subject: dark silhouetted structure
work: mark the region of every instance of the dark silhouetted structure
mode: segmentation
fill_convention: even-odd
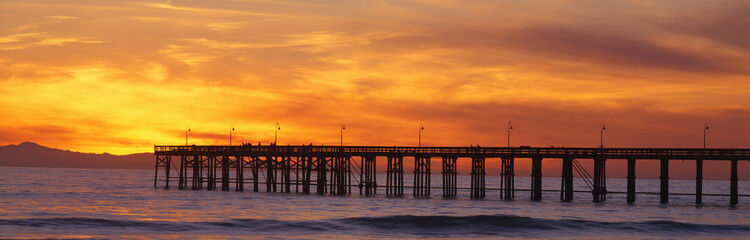
[[[310,145],[290,146],[265,146],[244,144],[240,146],[155,146],[156,161],[154,183],[155,188],[159,179],[158,169],[164,169],[163,181],[168,189],[170,180],[177,179],[179,189],[204,189],[215,190],[217,182],[217,171],[221,171],[219,182],[223,191],[229,191],[231,182],[235,184],[235,191],[244,191],[245,183],[252,183],[253,191],[258,191],[260,184],[265,184],[267,192],[291,192],[293,185],[296,192],[309,193],[314,185],[317,194],[352,194],[352,186],[358,186],[360,194],[377,194],[376,159],[380,157],[387,159],[386,182],[386,196],[404,196],[404,158],[414,158],[414,172],[413,197],[426,197],[431,195],[431,158],[442,158],[442,191],[445,198],[457,197],[457,158],[471,159],[471,184],[468,189],[472,199],[483,199],[486,195],[486,158],[501,158],[500,189],[500,199],[514,200],[516,191],[531,191],[531,200],[538,201],[542,200],[542,159],[562,159],[562,179],[560,193],[560,201],[573,201],[573,171],[578,173],[590,188],[594,202],[604,202],[608,193],[622,193],[627,195],[627,202],[632,203],[636,201],[635,168],[636,160],[660,160],[661,172],[660,203],[669,203],[669,160],[696,160],[696,204],[702,203],[702,165],[704,160],[731,162],[730,175],[730,206],[738,203],[738,189],[737,162],[741,160],[750,160],[750,149],[679,149],[657,148],[541,148],[525,146],[517,147],[409,147],[359,146],[314,146]],[[627,159],[627,192],[608,192],[606,186],[606,159]],[[514,160],[517,158],[532,159],[531,189],[515,189]],[[576,159],[594,159],[594,176],[590,176]],[[171,175],[173,169],[179,169],[176,176]],[[245,177],[246,168],[252,173]],[[231,170],[235,172],[233,179],[230,175]]]

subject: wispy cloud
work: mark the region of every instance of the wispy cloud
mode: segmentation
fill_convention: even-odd
[[[177,6],[171,3],[135,3],[138,5],[146,7],[162,9],[169,10],[190,12],[194,13],[209,14],[220,14],[224,15],[229,14],[229,15],[252,16],[275,17],[293,17],[287,15],[267,13],[252,11],[242,10],[228,9],[214,8]]]
[[[45,17],[51,19],[66,20],[79,19],[79,17],[71,16],[55,15],[51,16],[47,16]]]
[[[18,33],[20,34],[16,34],[8,36],[0,37],[0,44],[4,44],[18,42],[23,40],[29,38],[35,37],[44,34],[42,33]]]
[[[77,43],[88,44],[94,44],[103,43],[103,41],[78,38],[59,38],[46,36],[49,34],[37,33],[25,33],[23,34],[17,34],[0,38],[0,50],[21,50],[34,47],[53,46],[63,46],[67,44]]]

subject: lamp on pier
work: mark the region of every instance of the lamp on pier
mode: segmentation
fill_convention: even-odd
[[[603,131],[607,129],[606,128],[604,123],[601,124],[600,137],[600,148],[603,148],[604,147],[603,142]]]
[[[704,123],[704,127],[703,144],[703,148],[706,149],[706,133],[708,129],[709,131],[709,127],[707,123]]]
[[[186,146],[188,146],[188,132],[192,131],[191,130],[189,127],[185,132]]]
[[[508,138],[507,140],[508,148],[510,148],[510,131],[513,130],[512,124],[510,120],[508,123]]]
[[[277,143],[277,138],[279,129],[280,131],[280,126],[278,122],[277,122],[275,126],[275,132],[274,141],[274,145],[278,144]]]
[[[340,146],[343,146],[343,130],[345,130],[346,129],[344,124],[342,122],[340,130]]]
[[[423,129],[424,131],[424,127],[422,123],[420,123],[419,128],[419,137],[418,146],[421,147],[421,133]]]
[[[232,144],[232,132],[236,130],[235,129],[233,125],[232,125],[230,130],[229,133],[229,146],[233,145]]]

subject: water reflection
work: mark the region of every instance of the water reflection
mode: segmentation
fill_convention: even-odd
[[[610,195],[605,203],[593,204],[589,193],[576,193],[574,202],[560,203],[558,192],[544,192],[544,200],[540,202],[528,201],[528,192],[517,192],[515,201],[500,201],[498,191],[489,191],[485,200],[468,200],[468,192],[459,192],[459,199],[443,200],[439,189],[433,190],[433,198],[388,198],[382,195],[367,197],[357,195],[345,196],[329,196],[257,192],[170,190],[152,188],[153,171],[144,170],[0,168],[0,181],[8,184],[0,185],[0,237],[63,237],[142,236],[156,234],[157,238],[213,237],[253,234],[276,236],[289,234],[312,235],[316,238],[328,236],[337,238],[348,237],[361,233],[371,237],[413,237],[422,233],[478,235],[489,234],[510,237],[516,235],[505,235],[501,230],[508,232],[521,231],[509,225],[508,221],[520,224],[538,224],[552,228],[535,237],[555,237],[557,233],[569,236],[594,237],[575,231],[578,221],[590,225],[590,232],[615,237],[623,237],[633,233],[625,228],[608,233],[609,223],[631,224],[632,229],[646,228],[643,224],[656,222],[666,230],[650,229],[657,236],[686,227],[715,232],[707,238],[720,236],[729,237],[750,234],[734,228],[750,229],[749,211],[741,204],[750,202],[749,197],[740,197],[740,207],[731,210],[727,208],[728,197],[706,196],[702,207],[693,206],[693,196],[671,196],[669,205],[659,205],[658,195],[638,195],[637,203],[632,205],[625,204],[625,195]],[[672,192],[692,192],[692,181],[672,180],[670,185]],[[723,181],[705,181],[706,191],[723,193],[729,183]],[[442,229],[422,225],[410,221],[427,221],[422,218],[410,218],[397,216],[429,216],[439,219],[431,224],[446,224]],[[638,179],[639,191],[658,191],[658,180]],[[625,179],[608,179],[609,190],[625,189]],[[544,178],[544,189],[559,189],[559,178]],[[399,227],[398,223],[419,229],[404,229],[384,235],[378,235],[386,227]],[[530,179],[518,177],[515,182],[519,189],[530,185]],[[740,181],[740,193],[748,193],[750,185]],[[459,186],[468,186],[468,177],[460,176]],[[494,178],[488,177],[488,188],[497,188]],[[576,180],[576,190],[587,189],[584,184]],[[440,176],[433,176],[433,183],[440,183]],[[76,235],[75,232],[87,232],[92,235]],[[406,186],[410,179],[405,176]]]

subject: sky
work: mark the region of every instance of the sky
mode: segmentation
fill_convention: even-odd
[[[599,147],[602,122],[607,126],[602,135],[605,147],[703,147],[704,124],[708,123],[707,146],[713,148],[750,148],[750,4],[746,1],[659,1],[637,0],[613,1],[483,1],[435,0],[353,1],[231,0],[203,1],[40,0],[2,0],[0,8],[0,146],[30,141],[47,146],[85,152],[124,154],[153,151],[153,145],[185,145],[185,130],[189,128],[189,144],[228,144],[232,126],[233,144],[245,142],[268,144],[274,141],[275,127],[279,122],[278,144],[339,145],[342,137],[345,145],[418,145],[421,123],[422,146],[508,146],[508,121],[512,121],[511,145]]]

